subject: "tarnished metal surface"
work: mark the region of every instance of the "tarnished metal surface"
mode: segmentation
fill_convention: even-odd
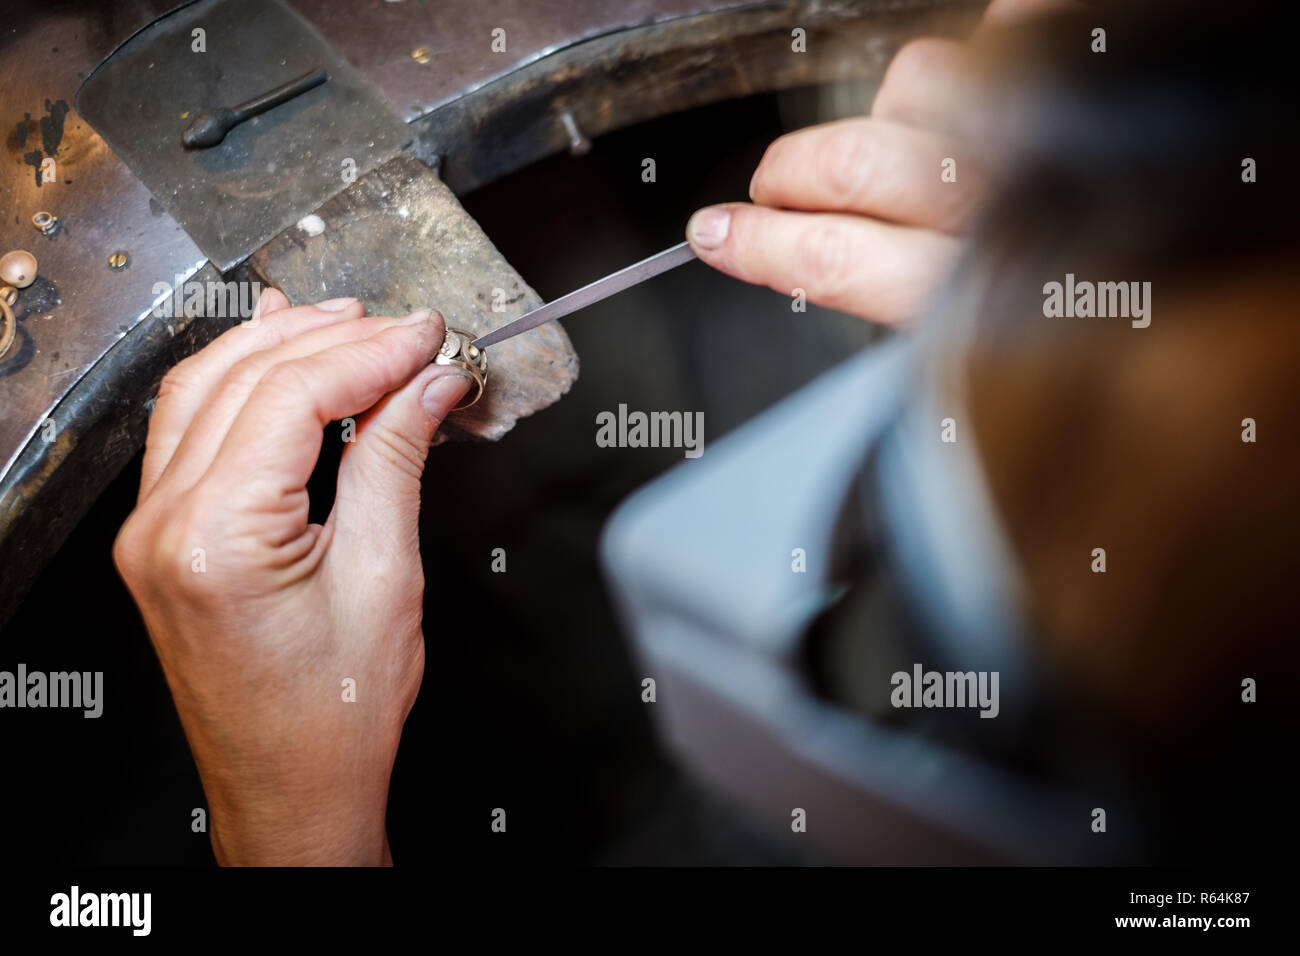
[[[39,279],[21,293],[16,305],[17,338],[0,365],[0,477],[6,474],[24,444],[35,434],[50,409],[105,352],[147,315],[156,296],[154,285],[198,270],[205,262],[197,247],[70,105],[81,79],[120,42],[175,2],[140,2],[91,7],[82,16],[45,10],[40,4],[22,4],[9,11],[0,32],[0,130],[4,144],[4,173],[0,177],[0,252],[21,248],[31,251],[39,261]],[[60,218],[60,229],[46,237],[32,223],[33,214],[45,210]],[[131,252],[131,267],[116,272],[107,267],[108,256],[119,249]],[[41,164],[53,160],[53,181],[42,181]]]
[[[732,4],[677,0],[556,4],[419,2],[350,4],[321,0],[297,0],[293,3],[407,118],[444,103],[412,129],[445,156],[440,175],[456,191],[472,188],[569,145],[561,114],[567,113],[590,135],[704,102],[765,89],[880,71],[894,47],[909,35],[944,28],[937,18],[949,4],[918,0],[884,3],[879,0]],[[21,446],[62,393],[152,306],[155,284],[196,269],[206,258],[123,164],[67,105],[98,63],[139,29],[178,5],[174,0],[141,0],[106,5],[88,0],[55,7],[24,3],[0,26],[0,115],[9,165],[0,185],[0,250],[29,247],[42,262],[42,278],[19,306],[19,338],[0,367],[0,399],[8,410],[0,422],[0,482]],[[35,141],[58,131],[58,181],[36,186]],[[47,206],[67,226],[48,240],[28,226],[31,213]],[[788,50],[789,23],[809,24],[809,53],[772,58],[772,50]],[[572,45],[580,38],[646,20],[671,22]],[[131,266],[119,273],[100,266],[115,249],[125,247],[134,254]],[[474,33],[467,23],[487,28],[486,41],[455,44],[437,39]],[[507,54],[493,53],[490,32],[498,20],[506,32]],[[403,108],[404,88],[430,91]],[[408,55],[421,44],[431,53],[424,65]],[[722,8],[726,13],[679,19],[691,12]],[[558,45],[563,53],[541,56]]]
[[[47,86],[46,95],[71,99],[77,87],[106,57],[138,31],[161,16],[193,0],[115,0],[111,4],[95,0],[65,0],[60,2],[6,4],[0,32],[0,56],[14,79],[19,72],[37,86]]]
[[[227,271],[283,229],[344,188],[358,176],[392,158],[409,140],[409,131],[378,94],[302,18],[277,0],[201,0],[139,32],[85,82],[76,106],[117,151],[217,268]],[[328,82],[232,129],[221,143],[204,150],[185,150],[180,134],[200,110],[239,103],[316,68],[327,70]],[[194,29],[203,29],[201,52],[195,49]]]
[[[371,314],[403,315],[420,308],[436,307],[449,325],[478,335],[541,305],[542,301],[505,260],[448,189],[431,170],[413,158],[403,157],[386,164],[319,209],[311,219],[284,232],[251,258],[249,265],[298,304],[347,294],[361,299]],[[519,419],[557,401],[577,378],[578,360],[560,324],[552,323],[492,348],[490,382],[480,402],[449,417],[437,436],[439,441],[460,438],[498,439]]]
[[[361,4],[341,4],[327,0],[289,0],[308,20],[381,91],[405,121],[413,120],[523,66],[560,49],[611,32],[729,8],[765,5],[754,0],[482,0],[457,6],[438,0],[374,0]],[[412,53],[424,51],[418,59]]]
[[[572,146],[574,128],[586,138],[700,105],[791,87],[847,81],[878,82],[897,48],[916,35],[960,36],[974,24],[983,0],[788,0],[780,3],[750,4],[602,36],[567,48],[514,71],[468,95],[456,98],[413,124],[426,151],[441,157],[440,176],[460,194]],[[803,52],[796,51],[791,34],[795,28],[803,30]]]
[[[220,278],[196,244],[72,107],[78,87],[112,51],[165,13],[187,5],[170,0],[64,0],[17,4],[0,24],[0,128],[8,164],[0,180],[0,252],[26,247],[40,259],[40,279],[18,301],[18,339],[0,364],[0,566],[24,571],[0,576],[0,622],[39,568],[143,439],[147,402],[165,369],[206,342],[224,324],[212,318],[180,322],[150,314],[154,302],[168,298],[177,277]],[[440,176],[454,192],[470,189],[602,132],[720,99],[826,80],[878,76],[895,46],[919,32],[953,33],[972,18],[940,19],[945,7],[980,5],[962,0],[787,0],[783,3],[646,0],[558,3],[407,0],[292,0],[374,89],[372,102],[388,100],[404,120],[414,155],[441,161]],[[375,308],[395,310],[397,263],[419,269],[377,229],[355,229],[356,242],[374,242],[376,260],[326,283],[339,294],[359,294]],[[512,401],[528,411],[555,400],[577,371],[566,341],[517,364],[532,379]],[[467,258],[481,273],[469,279],[451,265],[415,297],[450,314],[480,310],[479,287],[494,267],[490,259]],[[299,215],[291,193],[276,194],[272,185],[260,213],[268,235]],[[508,430],[514,411],[465,422],[461,437],[492,437]],[[167,84],[144,85],[131,108],[145,110],[176,105]],[[516,301],[508,284],[506,320],[538,302],[524,285]],[[42,208],[60,218],[60,229],[45,237],[31,223],[31,215]],[[807,29],[808,53],[791,55],[790,32],[796,26]],[[464,214],[441,184],[430,204]],[[221,217],[204,213],[190,225],[223,229]],[[46,159],[55,160],[53,181],[36,181]],[[48,417],[58,436],[47,444],[38,434]],[[492,29],[505,30],[505,53],[494,51]],[[126,252],[130,265],[110,270],[109,256]],[[235,76],[242,61],[238,52],[222,61]],[[299,297],[318,299],[316,274]],[[279,53],[273,44],[261,48],[278,65]],[[458,322],[478,333],[489,324]]]
[[[0,627],[14,610],[23,593],[98,496],[141,445],[153,399],[165,371],[206,344],[237,319],[200,317],[174,319],[149,313],[108,351],[89,374],[84,374],[48,413],[58,429],[32,439],[19,451],[0,485],[0,606]],[[208,264],[193,277],[195,282],[217,282],[221,276]]]

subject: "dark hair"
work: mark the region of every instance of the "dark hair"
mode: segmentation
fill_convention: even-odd
[[[1163,746],[1193,731],[1227,739],[1241,726],[1243,680],[1294,672],[1293,631],[1300,515],[1294,499],[1300,471],[1300,327],[1297,323],[1297,181],[1300,171],[1295,115],[1294,40],[1269,17],[1272,5],[1162,3],[1065,15],[990,39],[979,54],[994,110],[984,115],[986,155],[1000,185],[946,294],[951,302],[973,295],[978,303],[968,348],[949,356],[950,381],[970,413],[987,482],[1029,591],[1026,615],[1063,691],[1108,717],[1134,746]],[[1151,282],[1151,326],[1138,329],[1122,318],[1046,318],[1045,286],[1069,273],[1081,280]],[[1106,572],[1093,571],[1093,548],[1106,549]],[[1091,49],[1094,28],[1105,29],[1106,52]],[[1245,419],[1254,419],[1257,441],[1244,442]],[[940,302],[931,326],[950,321]]]

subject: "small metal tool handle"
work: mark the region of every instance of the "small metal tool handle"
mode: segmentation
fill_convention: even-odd
[[[214,146],[222,142],[230,129],[246,120],[261,114],[325,82],[328,77],[324,70],[315,69],[268,92],[235,107],[200,111],[182,134],[182,145],[188,149],[202,149]]]
[[[325,82],[328,76],[324,70],[316,69],[286,83],[279,87],[231,109],[236,124],[265,112]]]

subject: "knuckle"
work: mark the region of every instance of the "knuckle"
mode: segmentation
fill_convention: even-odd
[[[346,350],[348,359],[358,364],[363,373],[380,373],[387,369],[395,348],[409,344],[411,334],[418,338],[432,335],[427,322],[416,326],[396,327],[397,331],[387,335],[374,337],[350,343]]]
[[[756,189],[764,187],[786,151],[791,134],[784,134],[768,144],[755,170],[753,179]]]
[[[413,353],[420,352],[432,359],[431,351],[441,344],[445,334],[431,321],[412,326],[397,326],[370,338],[348,344],[341,352],[340,356],[350,375],[356,382],[375,387],[388,383],[391,387],[395,369],[405,363]]]
[[[799,135],[800,131],[782,134],[768,144],[760,161],[760,166],[770,162],[781,154],[788,146],[792,138]]]
[[[165,374],[160,383],[157,398],[158,404],[176,396],[196,393],[201,387],[195,364],[192,359],[185,359],[172,368]]]
[[[141,543],[142,532],[138,512],[132,512],[119,530],[112,547],[112,558],[121,577],[130,585],[139,579],[143,570],[142,562],[143,554]]]
[[[872,145],[866,129],[858,124],[844,126],[829,133],[818,156],[819,174],[828,188],[833,201],[846,206],[851,204],[860,194],[871,173]]]
[[[982,171],[974,160],[962,157],[959,161],[961,173],[958,183],[950,185],[956,188],[942,189],[940,195],[944,205],[940,225],[954,231],[961,231],[969,228],[982,204],[987,192],[987,184]]]
[[[849,240],[841,224],[827,223],[816,227],[809,232],[803,244],[804,264],[809,276],[808,284],[811,290],[816,290],[815,299],[836,308],[845,301],[852,282],[849,253]]]
[[[256,387],[266,372],[267,360],[259,355],[253,355],[244,358],[235,363],[226,374],[224,385],[242,391],[247,391]]]
[[[950,44],[946,41],[930,38],[919,38],[908,42],[898,52],[887,71],[886,80],[892,72],[898,80],[905,82],[915,82],[923,79],[930,74],[949,56]]]
[[[900,104],[906,101],[909,91],[924,81],[927,74],[933,71],[936,59],[943,52],[943,43],[932,39],[924,38],[913,40],[902,46],[891,61],[887,68],[873,106],[873,114],[888,115],[897,109]]]
[[[255,391],[293,398],[300,398],[310,394],[309,382],[300,360],[295,359],[277,363],[264,371],[255,385]]]
[[[434,335],[427,322],[419,326],[395,327],[386,330],[371,338],[347,343],[335,348],[325,363],[318,367],[318,373],[332,377],[346,377],[352,386],[363,391],[388,380],[403,342],[410,344],[412,334],[418,338]],[[301,393],[306,386],[306,378],[300,378],[296,389]]]
[[[370,446],[378,457],[387,464],[418,480],[421,477],[429,446],[429,441],[414,438],[376,420],[367,431],[367,436],[371,441]]]
[[[210,550],[202,546],[207,537],[206,524],[191,498],[169,506],[165,512],[140,507],[127,518],[114,540],[112,556],[120,575],[134,593],[144,591],[164,595],[177,593],[186,597],[195,597],[206,591],[206,575],[192,572],[196,549]]]
[[[198,495],[190,494],[173,508],[165,519],[157,523],[149,539],[150,567],[151,573],[166,589],[191,600],[202,598],[208,594],[210,577],[207,566],[207,558],[215,549],[209,530],[211,526],[207,519],[208,510]]]
[[[769,268],[763,256],[765,230],[758,210],[752,207],[741,206],[733,209],[727,235],[721,247],[717,250],[720,267],[729,273],[750,282],[763,282]]]

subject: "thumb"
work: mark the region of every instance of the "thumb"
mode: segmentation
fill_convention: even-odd
[[[418,551],[418,520],[421,480],[426,456],[433,437],[446,415],[458,404],[472,384],[467,375],[455,367],[433,364],[422,370],[409,383],[386,397],[358,421],[355,440],[345,451],[340,468],[335,507],[338,535],[361,538],[360,547],[378,549],[377,558]]]

